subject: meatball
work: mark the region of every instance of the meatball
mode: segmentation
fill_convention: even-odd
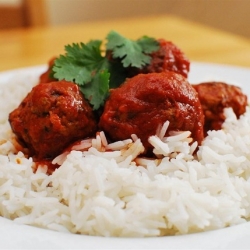
[[[141,69],[137,69],[132,67],[127,71],[129,71],[128,75],[133,76],[139,73],[152,73],[156,72],[158,73],[166,71],[172,71],[181,74],[185,77],[187,77],[189,72],[190,66],[190,62],[182,51],[173,43],[169,41],[167,41],[163,39],[158,40],[159,44],[159,48],[157,51],[150,54],[152,58],[150,64],[145,66]]]
[[[240,88],[236,86],[227,84],[223,82],[205,82],[193,86],[197,92],[200,100],[205,118],[205,123],[204,127],[205,135],[208,130],[220,130],[225,119],[224,112],[224,108],[231,107],[235,113],[238,118],[241,114],[245,113],[247,104],[247,95],[243,94]]]
[[[159,50],[151,54],[152,58],[150,65],[146,66],[142,71],[141,73],[145,73],[162,72],[167,70],[179,73],[186,77],[188,76],[188,74],[190,67],[190,63],[189,61],[184,54],[176,45],[169,41],[167,41],[163,39],[159,39],[158,41],[160,46]]]
[[[52,72],[52,68],[54,65],[54,63],[56,59],[54,56],[48,63],[48,68],[45,72],[40,75],[39,79],[39,83],[46,83],[56,81],[58,80],[54,78]]]
[[[189,83],[186,78],[181,75],[174,72],[167,71],[160,73],[139,74],[127,80],[118,88],[111,91],[110,95],[105,104],[103,113],[100,118],[99,127],[104,130],[108,137],[112,140],[123,140],[131,137],[131,134],[136,134],[141,140],[144,145],[146,155],[152,148],[148,141],[149,136],[154,135],[158,127],[168,120],[170,122],[169,131],[173,130],[178,131],[191,131],[193,139],[201,143],[203,139],[203,132],[204,118],[201,105],[196,92]]]
[[[74,83],[63,81],[56,81],[58,82],[43,83],[36,85],[15,110],[10,113],[9,117],[9,121],[13,131],[21,143],[29,149],[31,155],[35,156],[38,159],[50,159],[61,153],[69,144],[79,139],[91,136],[96,132],[97,124],[92,109],[79,90],[78,86]]]

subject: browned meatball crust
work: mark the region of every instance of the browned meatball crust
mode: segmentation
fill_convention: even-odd
[[[247,96],[243,93],[239,87],[232,85],[227,84],[223,82],[205,82],[193,86],[197,92],[200,100],[205,118],[205,127],[204,125],[205,134],[209,130],[217,130],[221,129],[222,124],[225,119],[224,112],[224,108],[232,107],[238,119],[241,114],[245,113],[247,104]]]
[[[149,136],[154,135],[158,127],[168,120],[170,123],[168,131],[174,130],[177,131],[191,131],[193,139],[200,143],[203,139],[203,130],[204,118],[201,105],[195,90],[182,75],[168,71],[169,72],[157,73],[141,74],[129,79],[119,88],[112,90],[111,94],[104,107],[104,111],[100,119],[99,127],[104,130],[108,137],[115,141],[130,138],[132,134],[136,134],[141,140],[146,148],[146,152],[149,152],[151,147],[148,141]]]
[[[30,154],[40,159],[50,158],[54,157],[63,151],[68,145],[76,140],[90,136],[91,136],[95,133],[97,126],[92,109],[80,92],[78,86],[74,83],[63,81],[56,81],[58,82],[43,83],[36,85],[21,103],[18,108],[11,112],[9,116],[9,121],[13,131],[21,142],[30,149]]]

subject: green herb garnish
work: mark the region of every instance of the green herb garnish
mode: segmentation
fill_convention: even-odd
[[[112,50],[113,52],[113,57],[116,58],[120,58],[122,61],[124,67],[128,67],[131,66],[139,68],[141,68],[146,65],[150,63],[151,57],[147,54],[145,53],[150,53],[158,49],[158,44],[154,39],[144,36],[143,38],[136,40],[138,41],[133,41],[122,36],[117,33],[117,32],[112,31],[108,34],[107,39],[108,41],[106,46],[108,50]]]
[[[159,46],[158,42],[154,39],[145,36],[135,41],[126,38],[114,31],[111,31],[107,36],[106,51],[101,51],[102,41],[100,40],[94,40],[85,44],[83,43],[69,45],[65,46],[66,55],[60,55],[55,61],[53,68],[53,77],[59,80],[65,80],[73,82],[77,84],[87,100],[88,100],[95,110],[99,109],[104,103],[109,94],[109,89],[112,88],[119,87],[126,77],[126,68],[130,67],[141,68],[150,63],[151,59],[150,53],[158,50]],[[107,50],[111,53],[113,61],[107,57]]]

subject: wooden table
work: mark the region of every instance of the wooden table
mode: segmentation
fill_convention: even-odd
[[[231,34],[172,16],[145,17],[141,17],[130,19],[123,19],[108,21],[88,22],[65,26],[36,28],[0,31],[0,71],[29,66],[44,64],[52,57],[64,53],[64,45],[76,42],[86,42],[92,39],[104,39],[107,33],[111,30],[115,30],[121,34],[132,39],[136,39],[144,35],[151,36],[157,38],[164,38],[173,42],[180,47],[191,61],[209,62],[250,67],[250,40]]]

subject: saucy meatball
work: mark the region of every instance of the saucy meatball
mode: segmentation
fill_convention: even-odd
[[[39,83],[46,83],[56,81],[58,80],[54,78],[52,74],[52,68],[54,65],[54,63],[56,59],[55,57],[51,59],[50,60],[48,63],[48,68],[45,72],[40,75],[39,79]]]
[[[79,90],[78,86],[74,83],[63,81],[56,81],[58,82],[43,83],[36,85],[15,110],[10,113],[9,117],[9,121],[13,131],[21,143],[29,149],[31,155],[35,156],[38,159],[50,159],[61,153],[69,144],[79,139],[91,136],[96,132],[97,124],[92,109]]]
[[[154,135],[158,127],[168,120],[170,123],[168,130],[183,131],[191,131],[193,139],[200,144],[203,139],[203,132],[204,118],[201,105],[196,92],[192,86],[188,82],[186,78],[177,73],[168,71],[169,72],[142,74],[137,75],[132,78],[128,79],[118,88],[111,91],[110,95],[105,104],[103,113],[100,118],[99,127],[104,130],[108,137],[112,140],[122,140],[130,138],[132,134],[136,134],[141,140],[144,145],[146,155],[152,148],[148,141],[149,136]]]
[[[227,84],[223,82],[205,82],[193,86],[197,92],[200,100],[205,118],[205,124],[204,129],[206,134],[208,130],[217,130],[221,129],[222,124],[225,119],[224,112],[224,108],[232,107],[238,119],[241,114],[245,113],[247,104],[247,95],[243,94],[240,88],[236,86]]]
[[[140,73],[149,73],[158,72],[171,71],[176,72],[182,74],[185,78],[186,76],[187,78],[190,67],[190,63],[183,52],[173,43],[169,41],[167,41],[163,39],[159,39],[158,41],[160,47],[158,51],[154,52],[151,54],[152,58],[151,63],[143,68]]]

